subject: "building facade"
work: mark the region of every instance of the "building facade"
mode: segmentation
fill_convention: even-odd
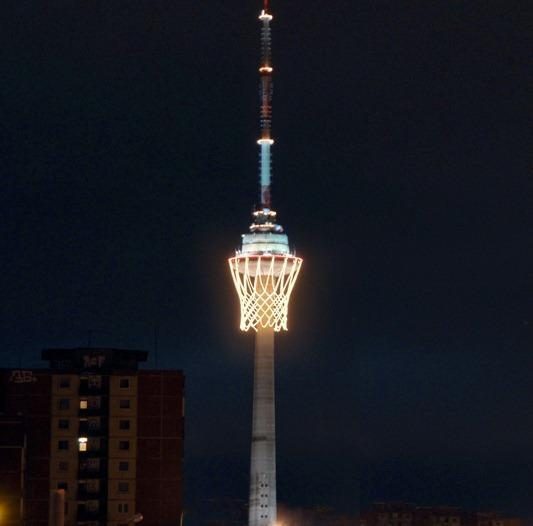
[[[47,524],[52,492],[63,489],[65,493],[65,526],[119,526],[131,524],[135,515],[140,513],[146,526],[179,526],[182,514],[182,478],[184,423],[184,377],[181,371],[162,371],[138,370],[138,364],[147,360],[147,352],[89,348],[85,349],[51,349],[43,351],[43,359],[50,361],[50,369],[22,370],[0,370],[0,426],[7,430],[9,421],[18,421],[18,433],[11,432],[15,446],[2,449],[11,467],[9,502],[3,506],[9,509],[10,525],[43,526]],[[20,500],[18,508],[14,508],[16,494]],[[15,478],[19,483],[15,489]]]
[[[495,512],[477,512],[467,511],[457,507],[443,506],[417,506],[412,504],[400,502],[387,502],[385,503],[376,503],[366,512],[362,514],[359,522],[360,526],[522,526],[522,519],[505,517]]]

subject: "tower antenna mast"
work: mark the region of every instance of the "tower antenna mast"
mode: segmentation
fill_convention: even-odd
[[[264,8],[259,17],[262,24],[261,31],[261,63],[259,68],[260,78],[260,138],[258,141],[260,148],[260,206],[266,217],[271,208],[271,147],[274,142],[272,138],[272,96],[273,92],[272,81],[273,68],[272,65],[271,42],[271,32],[270,23],[273,18],[268,9],[268,0],[264,0]]]

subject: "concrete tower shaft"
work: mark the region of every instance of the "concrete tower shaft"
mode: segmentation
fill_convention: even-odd
[[[249,506],[249,526],[273,526],[276,522],[277,507],[276,500],[276,456],[275,433],[275,384],[274,361],[274,330],[270,328],[258,330],[255,338],[254,381],[251,456]]]

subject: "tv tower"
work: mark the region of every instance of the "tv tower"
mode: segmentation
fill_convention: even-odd
[[[242,235],[242,247],[229,261],[230,270],[239,297],[241,314],[240,327],[242,331],[255,330],[254,382],[249,507],[249,526],[274,526],[276,522],[276,465],[275,432],[274,333],[286,329],[289,300],[302,264],[302,259],[294,255],[289,249],[288,238],[283,229],[276,221],[276,213],[271,207],[271,148],[274,143],[271,133],[272,109],[272,88],[271,31],[270,24],[273,18],[269,9],[268,0],[264,0],[264,7],[259,16],[261,24],[260,102],[260,137],[257,142],[260,148],[260,206],[253,212],[253,220],[248,233]]]

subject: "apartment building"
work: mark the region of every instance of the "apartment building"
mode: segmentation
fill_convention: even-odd
[[[46,349],[41,356],[50,363],[50,369],[18,370],[0,370],[0,435],[10,418],[18,418],[21,447],[13,448],[9,455],[20,459],[20,485],[14,489],[15,476],[11,477],[11,495],[21,494],[18,511],[14,510],[14,496],[6,506],[12,519],[12,525],[43,526],[47,525],[51,491],[65,490],[65,526],[125,526],[131,524],[136,513],[143,515],[143,526],[180,526],[182,511],[182,478],[184,421],[184,377],[181,371],[139,370],[139,364],[147,360],[147,352],[117,349],[78,348],[74,349]]]

